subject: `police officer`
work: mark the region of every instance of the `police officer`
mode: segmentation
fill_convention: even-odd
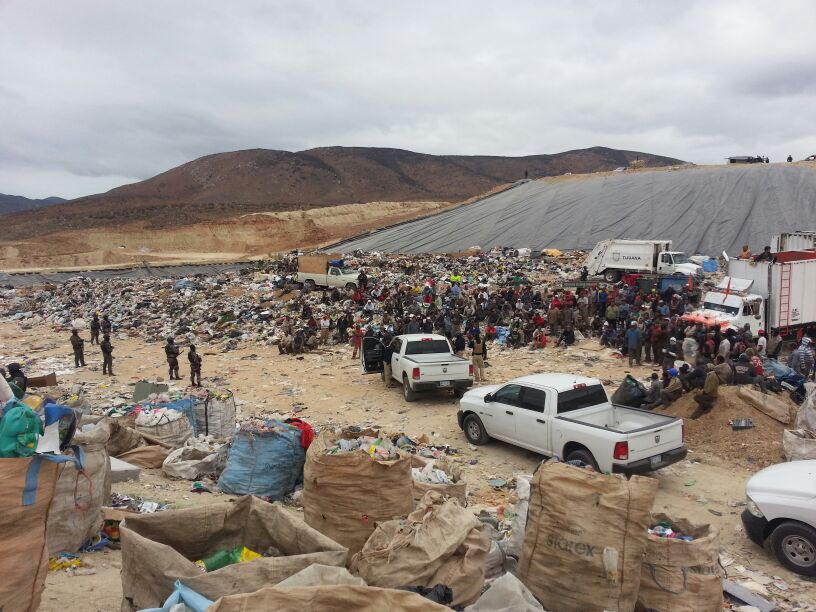
[[[101,323],[101,330],[103,335],[110,335],[112,331],[112,324],[107,314],[104,314]]]
[[[200,355],[198,354],[194,345],[190,345],[188,356],[188,360],[190,364],[190,369],[191,371],[190,376],[191,386],[201,387],[201,375],[202,359]]]
[[[73,328],[70,340],[73,350],[74,355],[75,367],[85,366],[86,364],[84,358],[84,340],[79,335],[79,331]]]
[[[114,377],[112,370],[113,357],[112,354],[114,348],[110,341],[110,337],[107,333],[103,335],[103,340],[100,344],[100,348],[103,356],[103,374],[107,374]]]
[[[93,346],[94,343],[99,344],[99,340],[100,330],[101,326],[98,314],[94,313],[90,326],[90,331],[91,337],[90,342]]]
[[[179,367],[178,358],[181,348],[174,344],[174,340],[171,336],[167,338],[167,343],[164,348],[169,368],[169,376],[170,380],[181,380],[179,373]]]

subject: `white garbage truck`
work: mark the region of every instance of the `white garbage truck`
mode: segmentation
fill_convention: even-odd
[[[599,242],[587,257],[584,264],[591,276],[602,275],[607,282],[617,282],[623,274],[648,274],[652,273],[670,275],[679,274],[701,278],[704,272],[701,266],[691,261],[684,253],[671,250],[672,242],[667,240],[641,240],[613,239]]]
[[[752,259],[731,259],[728,263],[728,275],[711,291],[706,292],[703,298],[701,308],[684,315],[685,320],[714,327],[742,329],[747,323],[755,337],[761,328],[768,333],[778,329],[782,336],[788,338],[795,337],[799,331],[816,322],[816,251],[812,250],[776,252],[772,261],[756,261]]]

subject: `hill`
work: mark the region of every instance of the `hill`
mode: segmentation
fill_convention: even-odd
[[[0,193],[0,215],[2,215],[30,210],[62,203],[68,200],[58,197],[51,197],[43,199],[30,199],[23,196],[9,195]]]
[[[689,166],[678,169],[615,172],[597,175],[560,177],[529,182],[471,204],[347,241],[336,248],[348,251],[356,249],[392,252],[461,252],[475,245],[487,250],[495,246],[539,248],[588,249],[601,240],[615,238],[646,239],[671,239],[675,248],[717,256],[724,249],[737,254],[744,243],[757,250],[769,242],[771,235],[786,231],[816,229],[816,209],[813,205],[813,195],[816,191],[816,163],[797,163],[715,166]]]
[[[352,203],[433,201],[457,202],[488,191],[501,184],[514,182],[529,174],[530,178],[611,170],[639,159],[647,166],[661,166],[682,163],[678,160],[649,154],[598,147],[555,154],[520,157],[427,155],[398,149],[330,147],[297,152],[258,149],[216,154],[200,158],[141,182],[116,188],[106,193],[77,199],[44,212],[19,213],[5,219],[4,238],[11,240],[69,230],[116,227],[137,222],[141,227],[156,229],[184,226],[202,222],[215,222],[249,213],[290,211]]]

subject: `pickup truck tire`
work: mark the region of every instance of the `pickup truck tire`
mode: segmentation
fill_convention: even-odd
[[[469,442],[476,445],[484,445],[489,441],[489,437],[479,417],[474,414],[469,414],[464,420],[463,425],[463,429],[466,437]]]
[[[569,454],[565,459],[565,461],[580,461],[587,465],[591,466],[595,471],[600,472],[598,465],[592,453],[587,450],[580,449],[570,452]]]
[[[617,270],[605,270],[603,274],[604,280],[611,283],[615,283],[619,281],[621,277],[621,273]]]
[[[415,401],[416,397],[416,392],[411,388],[409,380],[408,380],[407,376],[403,378],[403,392],[404,398],[406,402],[411,402]]]
[[[305,288],[310,291],[314,291],[316,285],[313,279],[308,279],[303,282]]]
[[[353,283],[350,282],[345,285],[345,289],[351,291],[356,291],[357,287],[358,286],[354,283]]]
[[[461,389],[457,388],[452,391],[452,394],[455,398],[460,399],[464,396],[465,390],[466,389]]]
[[[805,524],[793,521],[787,521],[776,527],[770,536],[770,543],[775,555],[781,564],[795,573],[812,577],[816,577],[816,530]]]

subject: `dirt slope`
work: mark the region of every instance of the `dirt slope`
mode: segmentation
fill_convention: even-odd
[[[458,202],[487,191],[501,184],[520,180],[528,171],[531,178],[564,174],[612,170],[638,158],[649,167],[680,163],[674,159],[646,154],[598,147],[556,154],[512,158],[480,156],[436,156],[395,149],[330,147],[294,152],[259,149],[224,153],[203,157],[141,182],[116,188],[106,193],[78,199],[47,210],[11,215],[3,219],[5,240],[18,240],[65,230],[96,228],[119,228],[125,224],[138,222],[149,228],[175,227],[235,217],[245,213],[300,210],[333,205],[384,201],[395,202],[426,201]]]

